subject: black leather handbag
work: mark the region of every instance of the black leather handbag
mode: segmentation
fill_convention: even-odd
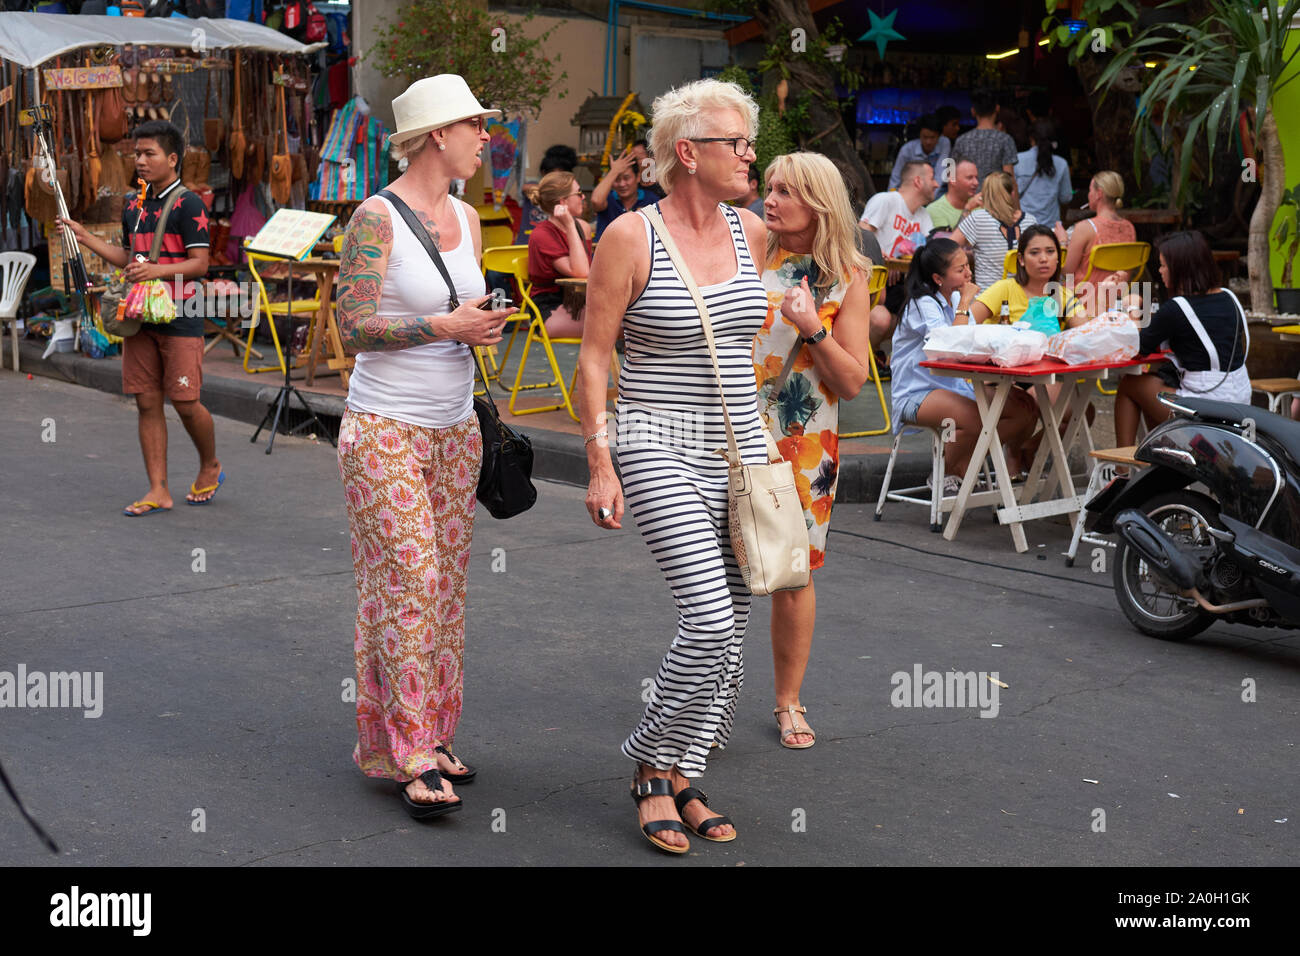
[[[479,424],[483,446],[477,497],[495,519],[510,518],[531,508],[536,501],[537,493],[531,481],[533,454],[531,443],[527,436],[501,421],[498,410],[491,396],[489,384],[484,380],[484,397],[473,397],[474,408]],[[460,303],[446,266],[424,227],[406,203],[386,188],[378,193],[392,203],[436,265],[450,292],[450,304],[453,311]],[[475,357],[475,368],[481,374],[481,370]]]

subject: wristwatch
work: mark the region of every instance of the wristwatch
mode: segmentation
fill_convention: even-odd
[[[812,345],[821,342],[827,335],[827,330],[823,328],[813,335],[801,338],[804,343]]]

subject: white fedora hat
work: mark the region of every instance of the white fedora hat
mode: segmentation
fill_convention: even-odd
[[[397,128],[389,137],[391,143],[399,144],[455,122],[477,116],[502,115],[500,110],[486,109],[480,105],[463,77],[453,74],[443,74],[417,80],[404,92],[392,101],[392,105]]]

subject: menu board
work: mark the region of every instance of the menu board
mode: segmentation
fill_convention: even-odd
[[[246,248],[251,251],[300,261],[309,254],[316,243],[335,220],[335,216],[331,214],[284,208],[277,211],[248,243]]]

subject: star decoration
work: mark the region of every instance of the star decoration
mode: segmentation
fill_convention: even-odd
[[[875,42],[879,56],[883,60],[887,43],[891,40],[905,40],[906,38],[893,29],[893,22],[899,10],[895,9],[889,13],[887,17],[882,18],[873,11],[868,11],[871,25],[869,30],[859,37],[857,42]]]
[[[207,231],[209,227],[209,220],[206,214],[206,210],[200,212],[200,216],[193,217],[198,229],[202,231]]]

